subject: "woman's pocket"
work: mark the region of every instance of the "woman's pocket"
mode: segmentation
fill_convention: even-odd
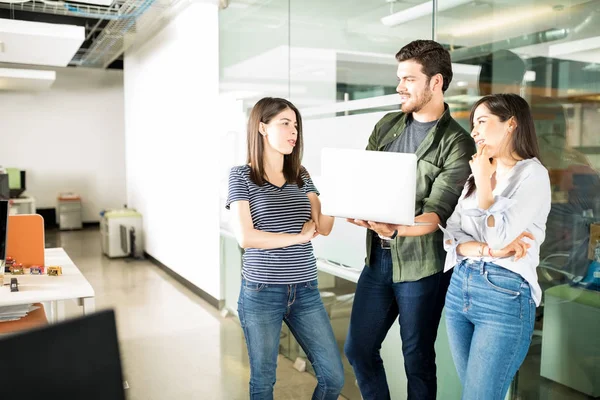
[[[318,281],[316,278],[315,280],[309,281],[304,284],[305,287],[309,289],[312,289],[317,290],[318,288]]]
[[[251,282],[246,280],[242,281],[243,288],[245,291],[254,292],[259,292],[263,290],[266,286],[266,284],[262,283]]]
[[[521,287],[524,280],[519,278],[503,274],[491,273],[489,271],[485,271],[484,276],[485,281],[491,289],[500,293],[505,294],[512,297],[516,297],[520,295]]]
[[[529,298],[523,299],[522,291],[523,291],[524,280],[516,274],[512,274],[510,271],[498,272],[493,270],[487,270],[482,274],[477,273],[472,275],[473,281],[469,284],[472,297],[473,305],[483,308],[496,314],[508,316],[511,318],[521,318],[522,314],[522,301]]]

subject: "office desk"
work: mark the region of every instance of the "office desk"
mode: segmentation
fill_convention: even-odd
[[[1,286],[0,291],[0,306],[4,306],[45,302],[50,303],[49,320],[53,322],[64,319],[64,300],[76,300],[83,309],[83,313],[87,315],[95,311],[94,289],[62,248],[45,249],[45,266],[62,266],[62,275],[57,277],[45,275],[20,275],[14,276],[7,273],[4,278],[4,283],[9,285],[11,277],[17,277],[19,284],[19,292],[10,292],[10,286]]]

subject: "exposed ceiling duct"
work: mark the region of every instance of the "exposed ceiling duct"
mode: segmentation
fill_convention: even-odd
[[[0,8],[22,11],[79,17],[84,17],[88,14],[95,14],[100,16],[104,19],[108,19],[112,17],[118,17],[122,6],[126,0],[117,0],[112,2],[112,6],[103,6],[96,4],[67,3],[62,1],[32,0],[17,2],[9,0],[0,0]]]
[[[94,21],[94,26],[86,29],[86,40],[83,47],[78,50],[69,65],[100,68],[106,68],[115,60],[121,56],[134,41],[134,33],[141,31],[148,32],[158,28],[167,13],[175,4],[180,4],[181,0],[116,0],[109,6],[101,6],[94,4],[71,3],[62,1],[38,0],[29,1],[21,0],[0,0],[0,9],[9,9],[13,11],[20,11],[55,15],[57,18],[66,16]],[[93,3],[102,2],[107,0],[88,0]]]
[[[153,5],[155,8],[153,15],[160,15],[160,11],[155,9],[162,6],[160,0],[125,0],[120,4],[119,11],[119,16],[111,15],[106,18],[100,18],[110,20],[97,38],[95,39],[90,47],[77,53],[72,62],[73,65],[105,68],[124,52],[127,48],[127,42],[126,37],[135,33],[138,28],[145,23],[150,23],[149,18],[144,18],[145,12],[150,12],[150,9]],[[96,13],[82,13],[83,15],[96,17]]]

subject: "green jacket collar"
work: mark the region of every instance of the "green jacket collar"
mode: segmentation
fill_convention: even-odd
[[[434,142],[439,142],[445,130],[444,128],[452,121],[448,104],[444,103],[445,110],[434,127],[429,132],[415,153],[420,160]],[[399,135],[403,134],[406,126],[406,121],[409,114],[401,113],[401,116],[399,120],[381,139],[378,146],[378,151],[382,151],[387,145],[397,139]],[[393,133],[397,133],[396,137]]]

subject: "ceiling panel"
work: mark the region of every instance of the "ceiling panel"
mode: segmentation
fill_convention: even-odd
[[[12,63],[53,66],[67,66],[85,39],[85,28],[81,26],[62,25],[6,19],[0,19],[0,40],[3,44],[0,53],[0,63]]]

